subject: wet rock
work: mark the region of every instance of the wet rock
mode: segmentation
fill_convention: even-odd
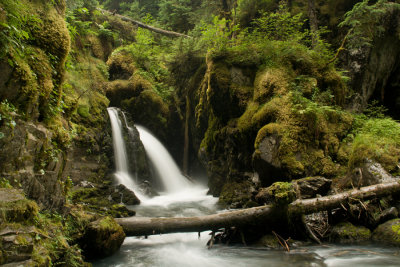
[[[400,219],[395,219],[388,221],[378,226],[373,232],[372,239],[375,241],[384,243],[396,246],[400,246]]]
[[[323,177],[317,177],[308,177],[296,180],[293,181],[297,194],[297,198],[303,199],[316,197],[317,194],[322,195],[326,195],[330,189],[332,182],[331,180]]]
[[[118,203],[123,203],[129,205],[136,205],[140,204],[140,201],[135,194],[135,193],[122,184],[120,184],[112,189],[114,189],[114,192],[111,193],[111,196],[114,201]]]
[[[155,190],[154,189],[149,181],[146,180],[142,182],[139,187],[145,195],[153,197],[155,196],[159,196],[159,193]]]
[[[371,236],[371,231],[367,228],[363,226],[356,226],[352,224],[349,222],[342,222],[332,228],[330,236],[330,241],[332,242],[345,243],[355,243],[364,242],[370,240]]]
[[[118,250],[124,241],[125,235],[121,226],[115,222],[115,220],[110,217],[105,217],[90,223],[87,228],[85,234],[80,242],[82,244],[82,248],[87,259],[90,259],[106,257],[111,255]]]

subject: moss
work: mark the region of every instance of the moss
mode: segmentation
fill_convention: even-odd
[[[275,205],[282,206],[287,205],[295,200],[296,196],[296,192],[295,192],[293,184],[289,182],[276,182],[269,187],[268,186],[269,195],[273,197]]]
[[[396,246],[400,246],[400,219],[392,219],[380,225],[374,230],[373,235],[372,237],[374,241],[376,241],[389,244]]]
[[[90,115],[89,111],[89,107],[86,105],[79,105],[77,111],[77,113],[81,116],[85,118],[88,118]]]
[[[106,257],[112,254],[119,249],[125,237],[125,235],[121,226],[115,222],[115,220],[110,217],[105,217],[91,223],[86,231],[82,241],[83,241],[85,254],[89,259],[92,258]]]
[[[9,202],[1,202],[0,205],[0,209],[2,216],[3,220],[10,222],[22,222],[29,221],[35,217],[38,213],[39,209],[38,205],[33,201],[25,199]]]
[[[266,102],[268,98],[272,97],[274,95],[282,95],[288,92],[287,76],[282,69],[267,69],[258,72],[254,84],[254,93],[253,100],[261,103]]]
[[[253,126],[252,119],[255,113],[257,112],[259,105],[258,103],[251,101],[247,104],[246,110],[238,120],[237,122],[237,126],[240,130],[244,132],[251,128]]]
[[[352,224],[348,222],[344,222],[334,226],[331,233],[330,240],[334,242],[347,243],[363,242],[368,241],[371,237],[371,232],[368,228],[361,226],[355,226]]]
[[[269,135],[279,135],[282,129],[282,125],[277,123],[270,123],[264,126],[258,131],[257,136],[255,140],[254,146],[256,150],[258,149],[260,144],[263,140],[263,139]]]
[[[246,207],[247,204],[252,204],[251,199],[251,193],[250,191],[251,183],[247,181],[246,181],[238,183],[236,182],[229,182],[224,185],[221,192],[218,203],[222,205],[228,206],[230,205],[235,208]]]

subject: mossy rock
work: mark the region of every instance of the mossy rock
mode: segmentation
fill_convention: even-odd
[[[28,221],[35,217],[38,214],[39,208],[36,202],[26,199],[21,190],[13,189],[0,188],[0,206],[1,216],[0,221],[13,222],[23,222]]]
[[[371,239],[371,231],[367,228],[363,226],[355,226],[349,222],[342,222],[332,228],[330,239],[331,242],[346,243],[354,243],[365,242]]]
[[[296,194],[293,183],[288,182],[276,182],[270,186],[266,188],[262,188],[255,197],[256,201],[260,204],[273,204],[278,206],[282,206],[287,205],[292,202],[296,199]]]
[[[380,242],[396,246],[400,246],[400,219],[397,218],[386,222],[378,226],[374,231],[372,237],[373,241]]]
[[[104,217],[93,222],[89,224],[83,237],[80,243],[82,244],[82,248],[86,257],[90,259],[106,257],[111,255],[119,249],[123,242],[125,237],[125,234],[121,226],[115,222],[115,220],[110,217]]]
[[[219,199],[219,204],[229,206],[233,208],[238,208],[247,207],[246,204],[253,205],[253,203],[251,200],[251,183],[247,181],[245,181],[240,183],[236,182],[228,182],[223,186]]]

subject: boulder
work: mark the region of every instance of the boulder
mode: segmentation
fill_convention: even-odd
[[[326,195],[330,189],[332,182],[331,180],[326,178],[317,176],[318,177],[308,177],[292,181],[296,190],[297,196],[297,198],[303,199],[316,197],[317,194],[322,195]]]
[[[372,239],[377,242],[380,242],[396,246],[400,246],[400,219],[397,218],[386,222],[378,226],[373,232]]]
[[[129,189],[124,185],[122,184],[120,184],[115,187],[113,187],[113,192],[111,193],[111,197],[115,202],[119,203],[123,203],[129,205],[136,205],[140,204],[140,200],[137,197],[134,192]]]
[[[255,197],[256,202],[262,205],[265,204],[270,204],[283,205],[288,204],[295,200],[296,198],[296,194],[294,188],[293,183],[283,182],[276,182],[269,187],[265,188],[261,188]]]
[[[371,160],[367,160],[361,167],[354,169],[354,171],[349,174],[351,182],[352,182],[353,186],[361,187],[362,186],[367,186],[382,183],[390,182],[395,181],[395,178],[391,175],[383,168],[381,164],[378,163]]]
[[[259,174],[260,180],[263,186],[267,186],[278,180],[272,177],[283,177],[283,172],[281,168],[281,163],[278,156],[278,152],[280,143],[280,138],[277,134],[273,134],[265,137],[260,143],[258,149],[254,153],[252,158],[255,171]]]
[[[363,226],[356,226],[352,224],[349,222],[343,222],[333,226],[333,227],[331,231],[330,238],[330,242],[345,243],[355,243],[364,242],[370,240],[371,236],[371,231],[367,228]]]
[[[3,223],[3,221],[14,222],[23,222],[31,219],[37,215],[39,209],[37,204],[33,201],[26,199],[23,194],[22,190],[12,189],[0,188],[0,212],[3,216],[0,217],[0,223]]]
[[[121,226],[115,222],[115,220],[110,217],[103,217],[89,224],[84,235],[80,241],[84,254],[88,259],[92,259],[97,258],[106,257],[111,255],[119,249],[123,242],[125,237],[125,234]]]

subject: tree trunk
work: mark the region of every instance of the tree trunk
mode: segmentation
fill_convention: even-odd
[[[307,214],[339,207],[347,202],[354,201],[387,195],[400,191],[400,182],[387,183],[375,185],[352,190],[334,195],[317,198],[301,200],[297,200],[285,207],[264,206],[240,210],[230,211],[223,213],[196,217],[162,218],[135,217],[125,218],[117,218],[116,220],[123,228],[127,236],[134,236],[149,235],[180,232],[199,232],[209,230],[215,231],[221,228],[238,227],[276,223],[278,218],[282,218],[282,214],[286,214],[289,218],[303,214]]]
[[[98,8],[96,9],[104,13],[112,14],[124,21],[127,21],[137,25],[139,27],[150,30],[157,33],[167,36],[172,37],[179,37],[192,38],[189,36],[181,33],[165,30],[148,25],[141,22],[137,21],[125,16],[117,14],[114,13],[103,9]]]
[[[318,22],[317,15],[315,7],[315,4],[314,0],[308,0],[308,14],[310,27],[311,31],[312,43],[312,47],[314,47],[317,45],[319,36],[318,37],[317,31],[318,33]]]

